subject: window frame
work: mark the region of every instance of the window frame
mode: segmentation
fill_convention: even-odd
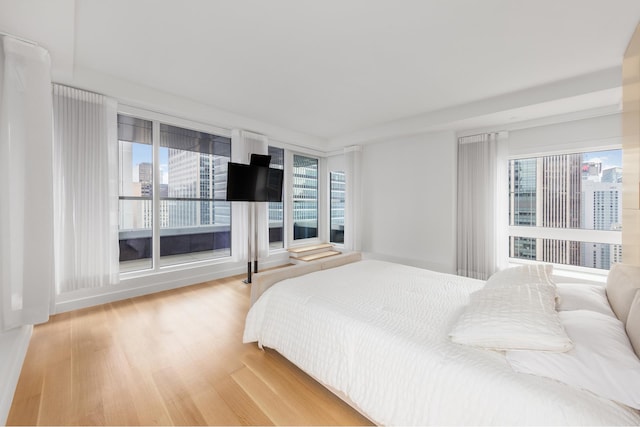
[[[120,279],[127,279],[152,275],[161,272],[177,271],[197,267],[226,263],[232,260],[233,256],[231,255],[199,260],[191,260],[175,264],[161,265],[160,258],[160,180],[155,178],[160,176],[160,123],[221,136],[231,138],[231,130],[176,117],[123,104],[119,104],[116,114],[135,117],[152,122],[152,145],[153,167],[153,188],[152,239],[152,257],[151,268],[120,273]],[[233,233],[233,222],[231,221],[231,233]]]
[[[579,242],[584,243],[594,243],[618,245],[622,245],[622,233],[617,230],[605,230],[560,228],[537,226],[510,225],[510,212],[505,216],[506,242],[499,243],[509,246],[511,237],[536,238]],[[519,160],[549,156],[559,155],[591,153],[601,151],[622,150],[622,145],[617,142],[615,144],[605,145],[595,145],[587,144],[583,147],[577,147],[562,150],[512,154],[507,157],[503,166],[508,171],[505,175],[506,182],[500,188],[506,188],[507,197],[510,197],[509,178],[509,165],[512,160]],[[554,270],[562,275],[601,282],[608,274],[608,269],[547,262],[554,265]],[[509,266],[546,262],[542,261],[511,257],[507,249],[507,262]]]
[[[167,196],[163,197],[159,187],[161,185],[161,179],[157,180],[158,185],[159,203],[160,209],[162,206],[162,202],[168,203],[166,207],[170,210],[169,203],[172,202],[210,202],[223,201],[215,199],[215,194],[213,194],[208,198],[199,197]],[[179,126],[173,125],[164,121],[157,121],[159,128],[158,138],[159,144],[162,138],[162,126],[171,127],[188,131],[193,131],[230,139],[229,140],[229,151],[228,162],[231,162],[231,138],[217,133],[201,131],[191,126]],[[170,255],[162,256],[162,237],[166,238],[169,234],[162,235],[162,223],[158,217],[160,224],[160,239],[158,239],[160,243],[160,268],[169,267],[167,266],[184,264],[184,260],[178,260],[178,262],[173,262]],[[186,153],[197,153],[201,155],[203,153],[194,151],[184,150],[172,147],[163,147],[159,145],[158,151],[157,153],[159,158],[162,149],[174,149]],[[229,242],[231,242],[231,234],[232,230],[231,219],[231,202],[225,202],[229,204]],[[193,228],[202,227],[201,221],[200,224],[195,226],[179,226],[176,228]],[[219,258],[226,258],[223,254],[222,256],[203,257],[204,260]],[[209,228],[218,228],[225,225],[217,224],[209,225]],[[169,230],[176,227],[167,226],[163,230]],[[231,256],[231,243],[229,249],[229,254],[227,257]],[[196,252],[189,252],[183,255],[198,253]],[[158,171],[160,167],[160,162],[158,158]],[[198,161],[201,162],[202,157],[198,157]],[[198,205],[198,209],[202,209],[202,205]],[[165,129],[165,132],[170,132],[170,129]],[[162,210],[158,210],[159,215],[161,214]],[[217,154],[210,154],[211,156],[215,156]],[[198,168],[202,167],[199,163]],[[193,255],[197,257],[199,255]]]
[[[284,172],[283,179],[283,191],[282,195],[283,213],[282,228],[283,226],[282,247],[272,248],[271,246],[271,242],[269,242],[269,253],[273,254],[285,252],[288,246],[288,217],[287,212],[289,204],[287,197],[287,187],[289,180],[288,176],[289,170],[287,166],[287,157],[289,150],[281,144],[275,141],[269,141],[268,147],[283,150],[283,168]],[[270,202],[267,205],[267,216],[269,216],[269,206]]]
[[[318,152],[303,149],[296,147],[296,149],[285,149],[285,185],[285,196],[288,202],[288,207],[285,208],[285,226],[287,233],[287,249],[302,246],[320,243],[324,241],[328,241],[327,220],[327,210],[326,203],[322,202],[327,200],[327,185],[323,177],[327,176],[326,158]],[[294,183],[294,155],[304,156],[318,160],[317,195],[317,217],[317,237],[301,239],[294,239],[293,201],[294,195],[293,189]]]
[[[328,196],[329,194],[328,201],[328,216],[329,214],[328,223],[328,231],[329,233],[328,242],[333,244],[337,246],[344,246],[344,224],[346,209],[346,172],[343,170],[329,170],[328,173]],[[344,179],[342,182],[344,186],[343,192],[344,194],[342,201],[343,216],[342,218],[343,222],[342,227],[343,225],[343,238],[342,242],[336,242],[332,241],[331,236],[333,224],[333,199],[332,194],[334,190],[332,186],[333,180],[333,174],[338,173],[343,175]]]
[[[153,268],[153,240],[153,225],[155,220],[154,215],[155,208],[153,204],[153,195],[154,191],[153,184],[155,180],[152,177],[152,182],[151,196],[130,196],[122,194],[121,180],[123,173],[121,161],[122,161],[119,133],[119,129],[117,129],[118,151],[118,162],[117,166],[118,170],[118,224],[119,246],[120,244],[120,233],[123,231],[120,227],[120,222],[123,218],[122,214],[123,202],[134,201],[144,202],[147,201],[151,203],[151,212],[152,210],[150,233],[151,231],[151,257],[147,266],[134,270],[128,270],[123,273],[120,272],[121,275],[133,272],[146,271],[151,271]],[[122,114],[124,116],[142,120],[151,123],[151,131],[152,135],[150,144],[141,143],[147,145],[151,148],[151,163],[152,167],[154,163],[153,154],[154,154],[153,145],[153,121],[138,116]],[[131,145],[135,143],[140,144],[140,142],[134,141],[130,141]],[[154,178],[155,172],[152,168],[151,173]],[[139,230],[148,230],[144,227]],[[119,120],[117,119],[117,126],[119,126]],[[118,111],[117,117],[121,115]]]

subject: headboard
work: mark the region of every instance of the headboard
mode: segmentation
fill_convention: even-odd
[[[273,285],[278,282],[287,279],[318,271],[336,267],[361,260],[362,256],[360,252],[349,252],[323,259],[303,263],[258,273],[253,276],[251,287],[251,305],[253,305],[262,294]]]
[[[614,312],[618,318],[625,326],[626,331],[632,345],[639,358],[640,356],[640,266],[618,263],[611,264],[611,267],[607,279],[606,291],[609,302]]]

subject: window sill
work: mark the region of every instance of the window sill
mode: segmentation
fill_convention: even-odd
[[[608,276],[609,270],[604,270],[584,267],[564,265],[562,264],[553,264],[553,277],[559,282],[585,281],[594,283],[605,284]],[[522,265],[541,263],[538,261],[532,261],[510,258],[508,261],[508,266],[511,267]]]

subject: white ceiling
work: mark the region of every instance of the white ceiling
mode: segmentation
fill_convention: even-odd
[[[51,50],[55,73],[73,73],[73,69],[86,69],[181,96],[222,110],[328,140],[335,139],[388,123],[522,91],[535,92],[534,88],[619,67],[628,41],[640,17],[639,0],[176,0],[21,0],[0,0],[0,12],[19,9],[18,19],[0,21],[0,29],[20,35],[47,38],[37,33],[38,19],[60,24],[51,30],[57,36],[39,40]],[[72,53],[73,67],[67,66]]]

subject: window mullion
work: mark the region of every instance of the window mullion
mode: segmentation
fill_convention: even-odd
[[[153,176],[152,185],[153,189],[152,194],[153,196],[152,201],[153,205],[152,214],[152,264],[155,271],[159,270],[160,266],[160,203],[160,183],[161,179],[160,170],[160,158],[159,154],[160,140],[160,126],[159,122],[154,120],[153,123],[152,139],[153,153]]]
[[[564,228],[534,227],[520,226],[509,226],[509,235],[527,238],[537,238],[544,239],[565,240],[583,242],[594,242],[606,244],[621,244],[621,234],[619,231],[599,230],[572,229]]]

